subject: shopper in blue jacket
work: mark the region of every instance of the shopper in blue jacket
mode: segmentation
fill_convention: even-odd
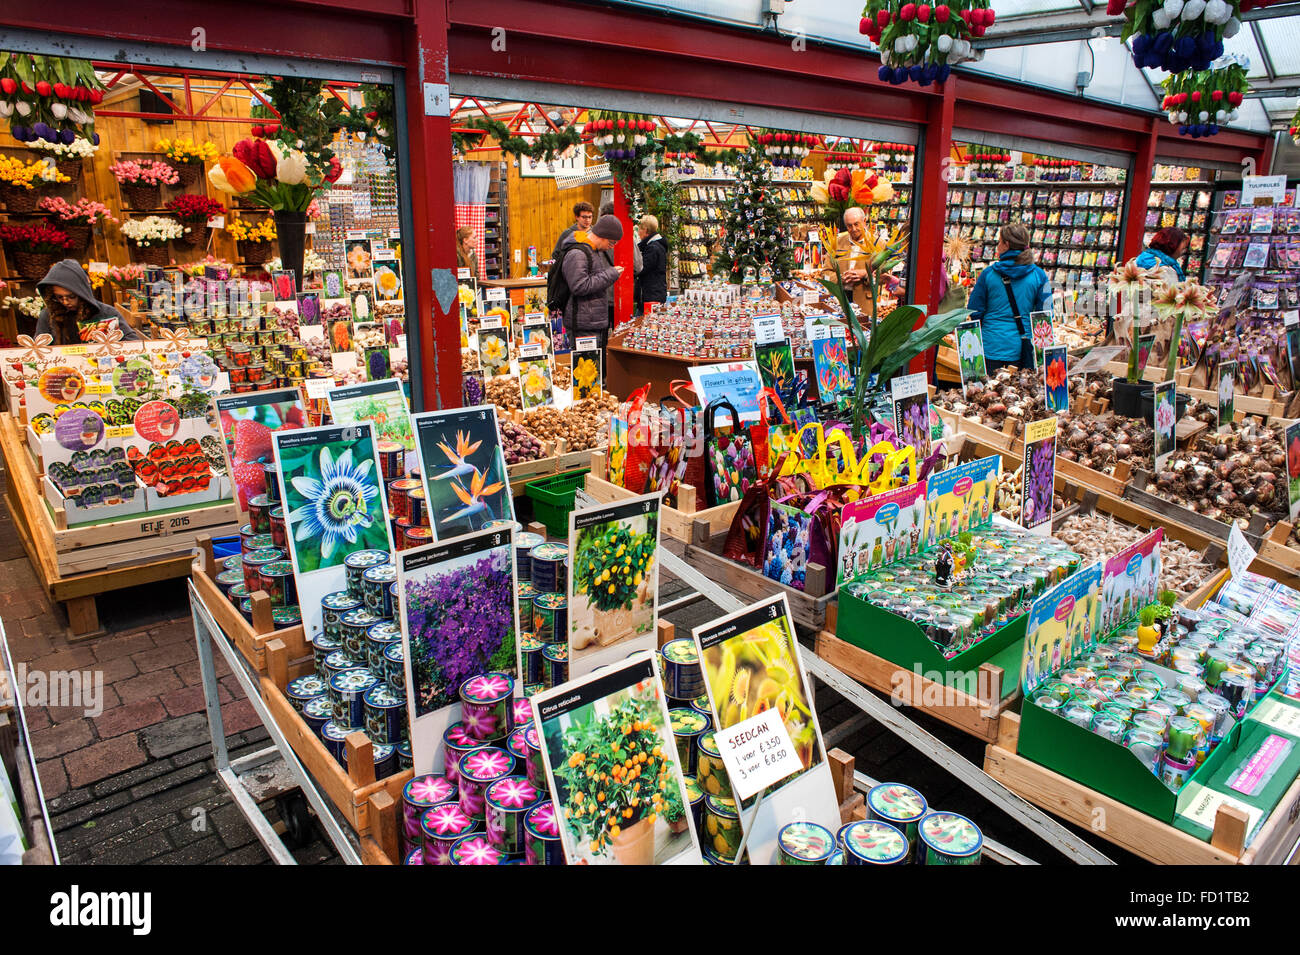
[[[1032,347],[1031,328],[1031,312],[1051,310],[1051,287],[1046,273],[1034,263],[1034,255],[1029,249],[1030,232],[1022,223],[1012,223],[1002,227],[997,248],[998,259],[980,272],[967,305],[972,313],[971,318],[981,323],[987,370],[990,374],[1007,365],[1033,367],[1032,355],[1026,349]],[[1014,304],[1009,296],[1014,294]]]
[[[1136,264],[1145,269],[1164,267],[1172,270],[1179,282],[1186,281],[1185,273],[1178,261],[1186,254],[1191,241],[1184,231],[1175,227],[1168,227],[1160,230],[1153,235],[1148,245],[1137,257]]]

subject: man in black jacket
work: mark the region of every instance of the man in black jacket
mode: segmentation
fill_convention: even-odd
[[[637,229],[639,240],[638,246],[640,250],[643,265],[638,277],[636,292],[636,315],[643,312],[645,303],[664,303],[667,297],[667,276],[668,252],[665,240],[659,232],[658,218],[647,214],[640,219]]]

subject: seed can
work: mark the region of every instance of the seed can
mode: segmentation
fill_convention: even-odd
[[[292,564],[289,560],[278,560],[261,566],[258,571],[259,588],[268,594],[273,608],[277,608],[296,605],[298,601],[297,587]]]
[[[568,643],[568,620],[567,597],[560,593],[539,593],[533,600],[532,631],[535,637],[545,643]]]
[[[527,750],[527,754],[525,762],[526,776],[532,783],[542,789],[547,788],[546,773],[540,745],[540,735],[535,724],[531,724],[526,728],[524,737]]]
[[[924,847],[924,865],[968,865],[979,864],[981,859],[982,835],[977,826],[964,816],[951,812],[935,811],[930,813],[921,821],[919,829],[921,841]]]
[[[408,738],[399,743],[397,747],[398,768],[400,773],[408,770],[413,770],[414,761],[412,744]]]
[[[391,517],[395,520],[404,520],[411,524],[408,496],[410,492],[421,487],[421,481],[409,478],[398,478],[388,483],[388,500]]]
[[[385,646],[382,671],[386,682],[399,694],[404,696],[405,688],[404,645],[399,641]]]
[[[380,566],[390,562],[390,556],[387,551],[372,549],[353,552],[344,558],[344,563],[348,592],[359,598],[363,598],[362,579],[364,571],[372,567]]]
[[[703,832],[703,799],[705,794],[698,784],[697,778],[693,776],[685,776],[684,781],[688,803],[697,834]]]
[[[518,581],[523,582],[531,581],[532,567],[531,551],[538,546],[545,543],[544,535],[525,531],[518,531],[514,537],[515,556]]]
[[[512,774],[515,767],[514,758],[504,748],[483,746],[470,751],[461,757],[459,768],[459,807],[470,817],[481,821],[485,818],[487,786]]]
[[[543,646],[542,653],[545,686],[554,688],[568,681],[568,643],[548,643]]]
[[[463,722],[457,722],[450,725],[443,734],[444,752],[444,773],[449,780],[459,786],[460,782],[459,769],[460,760],[464,755],[482,745],[466,732]]]
[[[928,809],[924,796],[914,788],[898,783],[884,783],[869,789],[866,800],[868,817],[874,820],[888,823],[898,828],[904,834],[913,850],[917,845],[917,828]]]
[[[408,494],[409,519],[413,527],[429,527],[431,523],[427,505],[427,496],[425,490],[422,486],[411,490]]]
[[[907,838],[901,830],[895,826],[878,820],[869,820],[849,823],[841,828],[837,835],[837,841],[844,851],[844,865],[889,865],[906,864],[909,860],[910,846]]]
[[[785,825],[778,831],[778,856],[780,865],[826,865],[835,851],[835,837],[829,829],[816,823],[808,822],[793,822]]]
[[[486,817],[486,831],[489,842],[508,856],[525,852],[525,834],[524,823],[527,812],[536,805],[541,795],[538,789],[524,776],[510,776],[491,783],[485,791]]]
[[[401,642],[401,627],[390,621],[382,621],[369,628],[366,633],[366,664],[372,672],[386,680],[385,659],[384,655],[388,647]]]
[[[661,652],[663,664],[663,678],[666,691],[669,697],[691,700],[705,692],[704,677],[694,640],[686,638],[678,638],[665,643]]]
[[[565,593],[567,588],[567,575],[566,564],[568,557],[568,545],[550,542],[545,542],[534,547],[530,553],[531,566],[529,579],[539,594],[556,593]]]
[[[244,584],[244,577],[242,568],[235,570],[224,570],[216,576],[215,581],[223,594],[229,598],[230,589],[237,584]]]
[[[383,440],[375,442],[375,451],[379,461],[381,474],[387,483],[404,475],[404,465],[405,453],[403,445],[398,442]]]
[[[340,727],[354,730],[365,726],[364,693],[377,683],[376,677],[366,668],[354,668],[335,674],[330,681],[330,696],[335,708],[333,722]]]
[[[669,710],[670,725],[676,742],[682,772],[687,775],[696,774],[698,753],[696,745],[697,739],[710,729],[711,719],[689,708],[674,708]]]
[[[703,842],[706,848],[712,850],[725,864],[734,864],[742,838],[742,832],[739,815],[734,800],[706,795],[704,798],[705,830]]]
[[[525,863],[529,865],[566,865],[555,808],[550,800],[546,799],[525,813],[524,827],[525,831]]]
[[[475,865],[494,866],[504,864],[506,860],[504,854],[490,843],[484,835],[472,834],[462,838],[452,845],[450,854],[452,865]]]
[[[423,850],[418,847],[407,852],[404,858],[403,865],[408,866],[423,865]]]
[[[291,680],[286,686],[285,694],[296,710],[302,713],[307,702],[328,693],[328,683],[316,674],[309,674]]]
[[[341,634],[343,649],[355,662],[357,666],[365,665],[368,658],[367,635],[370,628],[382,622],[380,618],[363,607],[344,613],[341,618]]]
[[[432,529],[428,526],[412,526],[404,532],[407,550],[431,543],[433,539]]]
[[[342,766],[345,762],[346,744],[346,736],[355,731],[355,727],[341,727],[331,719],[321,726],[320,735],[323,743],[333,758]]]
[[[333,704],[328,695],[326,694],[307,700],[303,708],[303,719],[315,734],[319,735],[324,724],[332,719],[333,711]]]
[[[523,582],[517,586],[517,598],[519,618],[522,626],[531,628],[534,609],[534,600],[537,594],[531,583]]]
[[[479,830],[480,824],[462,811],[457,803],[445,802],[427,809],[420,815],[420,830],[424,853],[424,865],[451,865],[451,849],[455,842],[466,835]]]
[[[392,618],[394,614],[390,587],[397,579],[397,569],[392,563],[366,569],[362,576],[362,597],[366,608],[379,618]]]
[[[526,734],[526,726],[521,726],[511,732],[506,741],[505,747],[510,754],[515,757],[518,766],[526,765],[528,750],[525,738]]]
[[[406,734],[406,709],[404,696],[399,697],[387,683],[379,682],[369,688],[363,696],[364,728],[370,739],[376,743],[397,744]]]
[[[338,641],[341,647],[343,642],[342,619],[343,615],[351,611],[363,608],[361,598],[353,595],[346,591],[339,591],[325,594],[321,600],[322,614],[322,630],[327,637]]]
[[[344,650],[340,649],[328,654],[324,661],[324,670],[319,674],[328,682],[337,674],[355,668],[355,664]]]
[[[532,707],[528,700],[517,698],[512,701],[513,717],[513,721],[512,725],[517,729],[525,728],[533,723],[533,714]]]
[[[265,566],[284,559],[284,553],[276,547],[264,547],[251,551],[243,556],[243,563],[244,581],[250,594],[261,588],[260,573],[261,569]]]
[[[403,836],[408,848],[422,846],[421,817],[429,808],[442,804],[455,804],[457,795],[457,787],[444,777],[433,773],[414,777],[404,785],[402,798],[403,812]]]
[[[467,734],[480,743],[503,741],[513,729],[513,702],[514,678],[509,674],[501,672],[492,672],[471,677],[463,682],[459,690],[462,724]]]
[[[701,790],[706,794],[728,798],[734,797],[728,773],[722,760],[715,738],[714,732],[701,733],[696,742],[697,757],[695,777]],[[708,714],[702,714],[703,718],[709,719]]]
[[[321,633],[313,642],[313,651],[315,662],[315,668],[318,675],[328,680],[329,672],[325,665],[326,659],[333,653],[341,650],[342,646],[341,640],[336,637]]]

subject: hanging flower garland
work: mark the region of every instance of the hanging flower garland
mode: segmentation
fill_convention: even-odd
[[[1073,170],[1083,165],[1082,161],[1057,159],[1042,157],[1034,157],[1030,163],[1036,171],[1037,180],[1043,182],[1068,181],[1074,178]]]
[[[995,181],[1006,178],[1006,168],[1011,158],[1010,154],[1002,150],[973,144],[967,147],[967,154],[968,168],[974,179]]]
[[[822,138],[815,135],[765,128],[759,130],[754,136],[755,141],[773,166],[799,167],[812,149],[822,144]]]
[[[1249,88],[1245,68],[1239,63],[1233,62],[1215,69],[1171,76],[1162,82],[1166,94],[1160,107],[1167,113],[1170,123],[1179,127],[1179,134],[1200,138],[1218,134],[1221,125],[1235,120],[1244,97]]]
[[[878,75],[881,80],[896,85],[912,80],[922,86],[946,80],[953,65],[973,58],[972,38],[979,38],[997,17],[986,0],[962,0],[934,5],[896,0],[869,0],[864,9],[858,30],[880,48],[882,61]]]
[[[905,174],[909,171],[910,165],[915,153],[915,146],[907,144],[895,143],[874,143],[872,149],[878,158],[876,165],[877,170],[890,173]]]
[[[519,157],[526,157],[536,162],[551,162],[581,142],[583,136],[576,126],[568,125],[557,131],[550,129],[533,137],[525,137],[513,134],[504,123],[488,118],[473,118],[464,122],[466,127],[483,130],[494,138],[503,152]],[[468,151],[468,143],[462,143],[462,149]]]
[[[655,133],[658,128],[658,122],[650,115],[610,111],[592,110],[582,133],[598,148],[603,150],[606,161],[636,159],[655,150]]]
[[[1293,117],[1288,130],[1293,139],[1293,141],[1296,145],[1300,145],[1300,108],[1298,108],[1296,113]]]
[[[105,89],[88,60],[18,53],[0,53],[0,118],[11,120],[10,134],[19,142],[47,141],[70,146],[78,136],[88,140],[96,147],[100,137],[94,131],[94,106],[103,100]]]
[[[1125,23],[1121,33],[1122,42],[1131,39],[1133,62],[1140,68],[1158,68],[1174,74],[1192,70],[1207,70],[1224,52],[1224,40],[1235,36],[1241,29],[1240,15],[1242,4],[1237,0],[1141,0],[1125,5],[1125,0],[1109,0],[1107,11],[1112,15],[1124,14]]]
[[[873,169],[872,157],[857,147],[846,148],[840,143],[829,144],[828,150],[825,155],[828,171],[838,171],[844,169]]]

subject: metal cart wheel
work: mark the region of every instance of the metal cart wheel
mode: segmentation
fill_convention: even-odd
[[[276,805],[286,829],[284,840],[288,848],[300,848],[311,842],[314,836],[315,821],[306,798],[299,790],[276,796]]]

